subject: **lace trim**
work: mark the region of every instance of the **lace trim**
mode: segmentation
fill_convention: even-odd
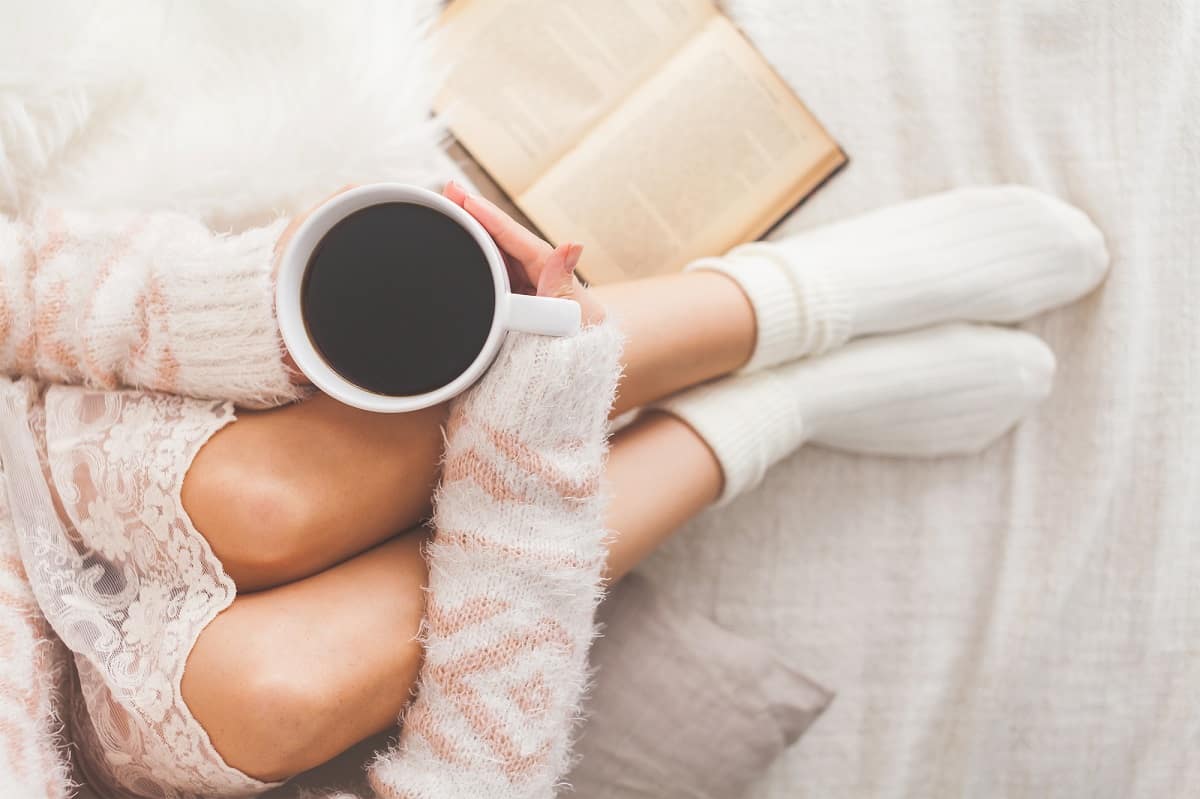
[[[236,598],[235,585],[182,507],[182,479],[202,445],[236,417],[231,404],[139,392],[102,392],[55,386],[46,393],[44,406],[25,402],[32,433],[27,449],[37,448],[50,478],[39,490],[28,470],[19,470],[25,494],[17,496],[27,523],[21,525],[22,557],[44,614],[75,656],[80,689],[72,724],[87,772],[101,783],[154,799],[255,795],[280,784],[257,781],[225,763],[184,701],[180,690],[187,657],[204,627]],[[0,433],[7,447],[22,434],[10,423]]]
[[[236,586],[213,551],[209,542],[198,530],[184,508],[181,495],[184,479],[200,449],[219,431],[237,419],[232,403],[226,403],[220,416],[215,418],[207,430],[203,431],[190,448],[173,492],[173,498],[186,534],[196,541],[204,562],[227,594],[222,601],[211,603],[207,612],[201,615],[191,638],[187,643],[185,656],[179,660],[177,671],[173,678],[173,685],[179,699],[180,712],[194,729],[195,737],[213,764],[225,772],[232,781],[243,782],[256,792],[264,791],[283,785],[285,781],[265,782],[258,780],[227,764],[215,748],[208,733],[196,719],[182,696],[181,682],[186,669],[187,658],[200,634],[216,616],[230,606],[236,598]]]

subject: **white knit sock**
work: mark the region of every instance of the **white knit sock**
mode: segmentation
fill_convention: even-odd
[[[755,373],[725,378],[676,395],[654,406],[684,420],[707,442],[723,468],[725,483],[720,503],[755,487],[769,468],[807,441],[856,452],[925,457],[976,452],[995,440],[1049,393],[1055,367],[1055,357],[1041,340],[1025,332],[982,325],[950,324],[918,331],[863,339],[832,353]]]
[[[694,261],[688,268],[720,271],[737,281],[754,306],[758,321],[758,339],[754,353],[742,371],[754,371],[806,355],[824,352],[860,335],[904,330],[952,321],[1014,322],[1077,299],[1095,287],[1105,275],[1109,261],[1102,234],[1083,212],[1047,194],[1017,185],[954,190],[878,210],[846,221],[778,241],[741,244],[722,257]]]

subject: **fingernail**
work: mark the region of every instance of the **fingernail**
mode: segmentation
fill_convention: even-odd
[[[566,270],[569,274],[573,273],[577,265],[580,260],[583,249],[582,245],[573,242],[570,246],[566,259]]]

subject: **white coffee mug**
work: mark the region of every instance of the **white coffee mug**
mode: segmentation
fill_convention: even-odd
[[[413,411],[441,403],[461,393],[481,377],[496,356],[509,330],[554,336],[569,336],[579,331],[581,318],[580,306],[573,301],[512,293],[502,253],[482,225],[461,207],[441,195],[417,186],[395,183],[362,185],[337,195],[310,213],[288,242],[282,254],[276,287],[276,310],[283,341],[300,371],[320,390],[346,404],[369,411],[388,413]],[[471,234],[485,256],[494,281],[493,317],[487,337],[475,360],[451,382],[426,393],[404,396],[383,395],[364,388],[346,379],[325,359],[311,339],[302,313],[302,293],[305,274],[314,251],[331,228],[348,216],[370,206],[396,202],[418,204],[443,213]]]

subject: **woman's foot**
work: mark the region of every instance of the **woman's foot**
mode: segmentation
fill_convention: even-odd
[[[743,371],[751,371],[829,350],[857,336],[906,330],[953,321],[1008,323],[1018,321],[1078,299],[1103,281],[1109,262],[1102,234],[1083,212],[1052,196],[1019,185],[953,190],[897,205],[775,242],[756,242],[738,246],[722,257],[697,260],[688,268],[720,271],[738,282],[756,310],[759,329],[755,352]]]
[[[808,441],[848,451],[899,456],[931,457],[978,452],[1001,436],[1050,392],[1056,358],[1041,340],[1025,332],[983,325],[951,324],[912,332],[864,339],[832,353],[753,373],[726,378],[678,394],[654,406],[687,422],[711,448],[724,471],[723,503],[755,486],[769,468]]]

